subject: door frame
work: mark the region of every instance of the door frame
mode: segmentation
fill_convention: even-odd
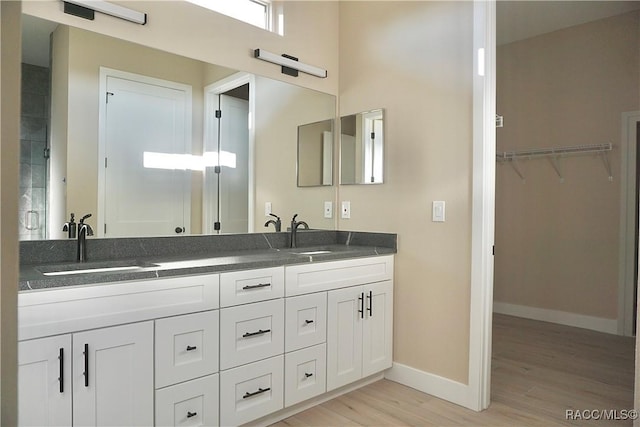
[[[210,120],[215,117],[215,112],[218,108],[217,96],[245,84],[249,84],[249,117],[248,152],[248,233],[253,233],[255,226],[255,125],[254,127],[256,106],[255,97],[255,75],[244,72],[238,72],[204,87],[204,110],[202,152],[204,152],[206,142],[210,137]],[[217,217],[217,213],[210,210],[210,192],[206,184],[206,168],[203,174],[202,199],[203,203],[202,222],[202,233],[212,233],[211,225]]]
[[[621,168],[620,179],[621,193],[619,253],[618,308],[617,331],[619,335],[633,336],[634,312],[634,268],[637,261],[634,256],[636,235],[635,212],[636,177],[637,167],[636,163],[637,147],[637,125],[640,121],[640,110],[621,113]]]
[[[495,216],[496,118],[496,0],[474,0],[473,23],[473,130],[472,185],[471,271],[469,342],[469,368],[466,406],[477,411],[486,409],[490,403],[492,326],[493,297]]]
[[[101,66],[99,76],[99,101],[98,124],[98,157],[97,161],[98,171],[98,177],[96,227],[97,237],[105,237],[104,226],[106,218],[105,206],[106,186],[106,169],[102,166],[106,155],[106,108],[107,78],[112,77],[129,80],[140,83],[165,87],[185,92],[186,96],[185,115],[185,148],[189,148],[193,153],[192,140],[192,87],[189,85],[119,70]],[[185,183],[189,184],[184,199],[184,213],[185,225],[191,234],[191,191],[190,180],[187,176]]]

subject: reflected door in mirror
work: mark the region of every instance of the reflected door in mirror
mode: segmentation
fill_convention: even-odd
[[[341,117],[341,132],[340,145],[341,161],[340,184],[376,184],[383,183],[384,163],[384,111],[379,109]]]
[[[106,75],[107,96],[105,113],[104,164],[104,225],[104,237],[174,235],[178,229],[189,232],[189,172],[188,158],[185,154],[189,135],[191,93],[189,89],[169,83],[161,86],[156,80],[152,83],[131,80],[132,76],[125,78]],[[142,75],[139,80],[146,80]]]

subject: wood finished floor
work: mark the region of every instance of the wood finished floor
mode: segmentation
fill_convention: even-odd
[[[590,410],[595,409],[631,409],[633,405],[635,339],[503,315],[494,315],[491,406],[480,414],[388,380],[382,380],[314,407],[273,425],[278,427],[293,426],[551,426],[557,425],[620,426],[633,425],[630,420],[603,421],[565,420],[566,409]]]

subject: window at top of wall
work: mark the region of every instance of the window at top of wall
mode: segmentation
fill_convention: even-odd
[[[214,11],[255,26],[263,29],[283,35],[284,31],[282,8],[280,4],[271,0],[185,0],[197,5]]]

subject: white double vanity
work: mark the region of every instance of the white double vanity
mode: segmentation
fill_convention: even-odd
[[[176,426],[268,424],[373,379],[392,364],[393,254],[317,261],[318,257],[308,257],[308,261],[252,269],[235,269],[230,265],[222,272],[181,275],[21,291],[19,297],[19,421],[21,425],[109,426]]]

